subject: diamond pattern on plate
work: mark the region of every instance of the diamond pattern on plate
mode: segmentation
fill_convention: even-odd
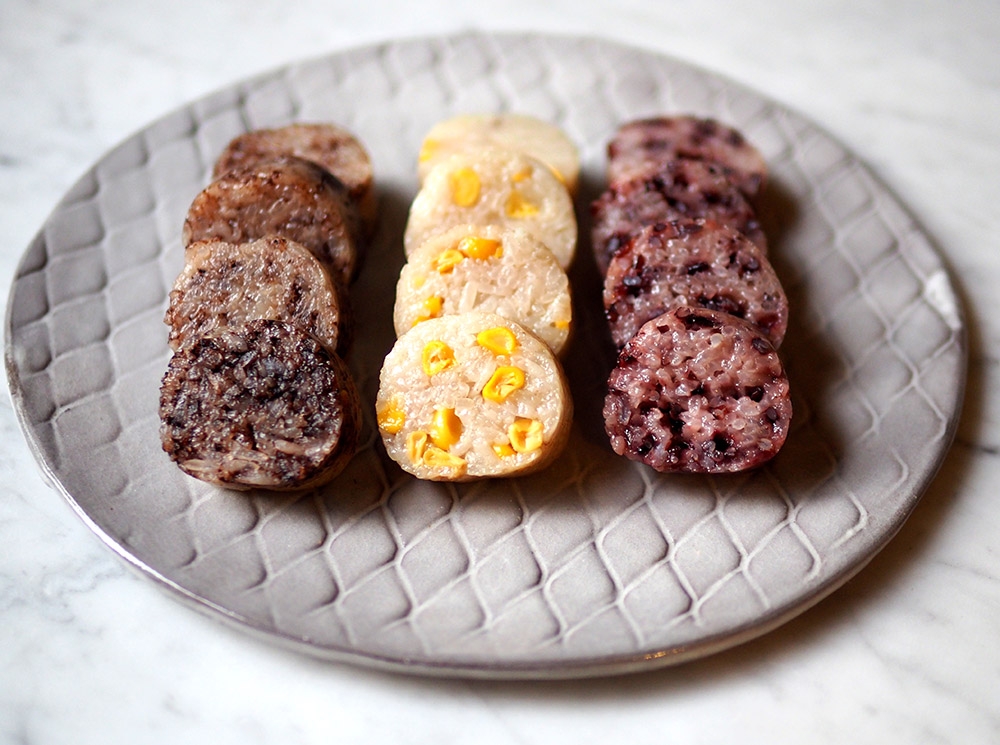
[[[17,410],[30,443],[59,486],[114,549],[203,607],[319,656],[404,668],[474,675],[579,675],[689,658],[757,634],[836,588],[888,540],[906,517],[946,451],[957,415],[965,357],[961,313],[941,262],[911,218],[857,160],[814,125],[745,89],[679,62],[599,40],[471,33],[372,46],[307,61],[242,82],[168,114],[110,152],[67,193],[21,259],[7,318],[7,362]],[[333,120],[357,132],[371,152],[380,188],[381,227],[354,288],[360,333],[349,360],[367,403],[364,448],[333,485],[294,496],[224,491],[190,480],[158,448],[157,388],[169,354],[161,315],[183,258],[179,235],[187,204],[209,179],[213,160],[230,139],[248,128],[280,125],[293,120]],[[392,342],[391,291],[402,263],[401,234],[416,185],[415,158],[423,134],[438,119],[468,110],[518,110],[551,120],[579,142],[582,161],[580,258],[571,271],[578,311],[576,340],[565,361],[576,401],[577,426],[566,454],[545,472],[521,479],[453,486],[413,481],[388,460],[377,443],[371,408],[382,358]],[[757,473],[718,477],[665,477],[612,455],[601,435],[602,387],[610,361],[587,237],[586,203],[602,188],[605,142],[621,120],[667,111],[686,111],[719,117],[741,128],[769,159],[773,179],[760,207],[794,311],[783,353],[792,381],[796,414],[788,444],[776,460]]]

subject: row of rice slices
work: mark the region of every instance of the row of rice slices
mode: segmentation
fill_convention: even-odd
[[[767,164],[759,151],[736,130],[711,119],[682,115],[635,120],[620,126],[608,145],[608,189],[592,204],[594,257],[604,273],[603,300],[611,334],[621,353],[609,377],[604,409],[605,427],[614,451],[662,472],[722,473],[750,469],[771,460],[785,442],[792,411],[787,377],[777,353],[788,324],[788,299],[768,259],[767,241],[753,205],[767,177]]]
[[[397,340],[383,362],[376,404],[377,424],[388,455],[410,474],[426,480],[459,481],[524,474],[546,466],[565,446],[572,420],[572,401],[559,357],[571,333],[572,315],[569,280],[566,271],[576,250],[577,228],[573,199],[579,173],[579,157],[575,145],[559,128],[531,116],[507,114],[458,116],[438,123],[425,136],[417,162],[421,186],[411,205],[404,236],[405,264],[398,279],[393,316]]]
[[[165,318],[173,354],[159,389],[162,449],[190,476],[229,488],[287,490],[318,486],[336,477],[357,450],[361,427],[361,406],[357,388],[342,357],[351,341],[348,287],[357,273],[365,246],[374,231],[377,210],[370,157],[356,136],[330,123],[303,123],[246,133],[233,139],[214,165],[212,182],[192,200],[183,228],[184,266],[171,290]]]

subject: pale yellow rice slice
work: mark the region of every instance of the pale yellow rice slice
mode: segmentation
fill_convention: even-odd
[[[502,114],[463,114],[438,122],[427,133],[422,143],[418,159],[418,175],[422,183],[433,167],[455,153],[480,151],[485,148],[495,147],[529,155],[548,165],[573,195],[577,191],[580,167],[579,153],[575,144],[562,129],[546,121],[525,114],[506,113]]]
[[[456,225],[479,224],[524,228],[549,248],[562,268],[566,269],[572,261],[577,241],[577,226],[573,203],[567,190],[545,165],[529,156],[497,150],[484,150],[474,153],[458,153],[439,163],[430,173],[412,203],[404,236],[404,249],[407,256],[428,239]]]
[[[416,326],[399,338],[384,360],[376,402],[377,423],[387,453],[404,470],[420,479],[440,481],[464,481],[482,478],[520,475],[546,466],[564,447],[572,422],[572,401],[562,368],[547,346],[519,324],[494,314],[474,312],[431,319]]]
[[[516,321],[538,336],[558,355],[563,349],[569,336],[572,316],[570,285],[566,274],[546,247],[523,229],[473,225],[455,227],[428,240],[414,251],[402,269],[396,289],[394,323],[397,336],[401,336],[416,324],[438,316],[478,311],[491,312]]]

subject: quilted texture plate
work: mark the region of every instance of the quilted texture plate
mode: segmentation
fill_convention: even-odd
[[[13,396],[24,431],[46,474],[99,536],[128,561],[205,611],[318,656],[404,670],[471,676],[556,677],[617,672],[680,661],[730,646],[773,628],[839,587],[892,537],[915,505],[950,444],[964,383],[965,349],[961,311],[941,261],[911,217],[863,165],[811,122],[740,86],[668,58],[590,38],[471,34],[385,43],[303,62],[240,83],[160,118],[106,155],[65,195],[25,253],[12,288],[6,324],[6,359]],[[158,384],[169,358],[163,317],[169,289],[182,263],[180,228],[189,201],[208,181],[212,161],[231,137],[248,129],[299,120],[334,121],[356,132],[373,154],[382,208],[381,227],[352,293],[359,332],[349,360],[366,400],[366,445],[342,476],[323,490],[292,496],[227,492],[187,478],[159,450],[157,410]],[[414,481],[386,460],[375,433],[372,409],[381,359],[392,344],[391,308],[406,213],[416,189],[415,159],[422,136],[441,117],[463,112],[507,110],[533,114],[560,125],[580,145],[584,168],[579,213],[584,240],[572,272],[578,328],[566,361],[578,412],[571,445],[557,464],[535,477],[452,486]],[[774,177],[760,207],[776,266],[791,299],[792,321],[782,353],[790,373],[796,415],[786,447],[770,465],[757,472],[718,478],[662,476],[613,455],[600,428],[602,388],[612,360],[599,305],[600,284],[589,254],[587,204],[602,188],[605,142],[623,119],[663,112],[710,114],[740,128],[765,153]]]

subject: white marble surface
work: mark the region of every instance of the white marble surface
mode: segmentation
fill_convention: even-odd
[[[971,347],[967,396],[955,445],[914,515],[895,539],[857,578],[806,614],[755,642],[682,667],[616,679],[540,684],[446,681],[383,674],[307,659],[256,640],[194,612],[126,569],[43,480],[17,428],[8,397],[0,408],[0,743],[318,743],[322,742],[639,743],[890,743],[997,742],[1000,738],[1000,517],[995,494],[1000,474],[1000,326],[995,289],[1000,281],[1000,126],[1000,19],[993,0],[872,0],[858,10],[835,0],[796,4],[756,1],[551,0],[547,3],[370,0],[366,3],[182,0],[161,3],[4,0],[0,9],[0,286],[6,294],[20,254],[63,192],[105,149],[158,116],[201,94],[281,63],[372,41],[474,28],[598,35],[678,56],[749,85],[818,121],[870,165],[922,222],[946,258],[965,303]]]

